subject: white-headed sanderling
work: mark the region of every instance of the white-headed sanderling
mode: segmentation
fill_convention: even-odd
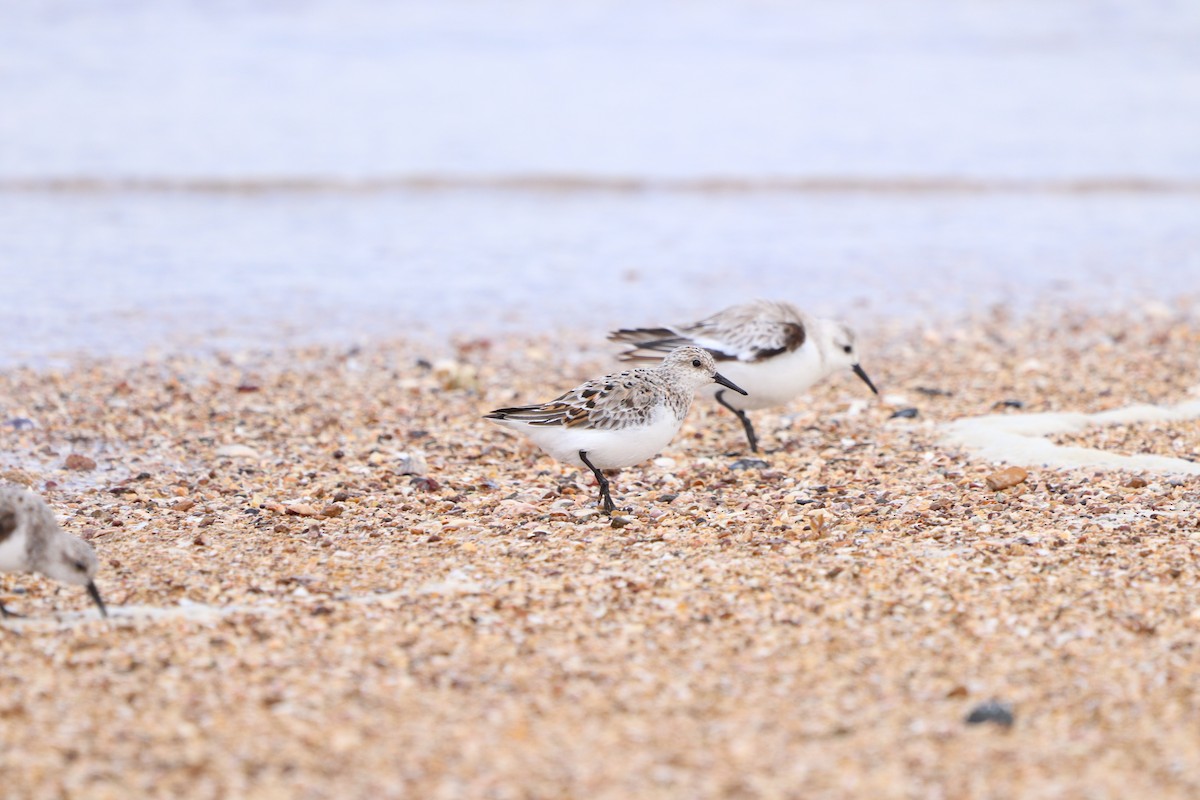
[[[751,450],[758,451],[758,442],[752,424],[744,411],[782,405],[839,369],[850,368],[877,395],[877,390],[858,362],[853,331],[840,322],[808,316],[788,302],[759,300],[731,307],[698,322],[675,327],[624,329],[609,334],[611,340],[634,345],[622,354],[623,360],[650,364],[681,345],[695,345],[706,349],[729,377],[747,390],[744,397],[732,396],[715,387],[710,390],[717,401],[736,415],[743,425]]]
[[[586,382],[547,403],[498,409],[484,416],[528,436],[540,448],[563,463],[587,467],[596,477],[604,510],[611,514],[615,509],[603,471],[632,466],[660,452],[677,433],[698,388],[714,382],[744,396],[745,391],[717,372],[713,357],[701,347],[687,346],[675,348],[653,369],[638,368]]]
[[[99,564],[93,548],[84,541],[61,530],[50,508],[42,498],[27,490],[14,486],[0,486],[0,572],[36,572],[65,583],[84,586],[104,617],[108,614],[94,581]],[[0,603],[0,616],[15,616]]]

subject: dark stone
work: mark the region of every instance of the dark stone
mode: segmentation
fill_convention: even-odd
[[[433,492],[437,491],[441,488],[439,482],[430,477],[424,476],[415,476],[410,481],[411,485],[420,490]]]
[[[995,700],[990,700],[979,705],[972,709],[965,720],[967,724],[980,724],[988,722],[992,722],[1007,728],[1014,724],[1015,718],[1010,704]]]
[[[890,416],[891,419],[899,418],[908,419],[912,419],[917,417],[919,413],[918,409],[914,407],[907,407],[893,412]]]
[[[760,459],[740,459],[729,465],[729,470],[764,469],[769,466],[767,462]]]

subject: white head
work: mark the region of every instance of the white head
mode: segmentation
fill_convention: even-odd
[[[715,361],[708,351],[699,347],[688,345],[674,349],[664,358],[659,369],[671,372],[676,379],[691,391],[708,384],[715,382],[743,395],[748,393],[717,372]]]
[[[51,547],[37,570],[50,577],[64,583],[76,585],[86,585],[92,582],[98,570],[99,562],[92,547],[79,538],[60,532],[55,542]]]
[[[822,354],[827,375],[842,369],[849,368],[866,383],[873,393],[878,394],[878,391],[860,365],[853,331],[843,323],[831,320],[821,320],[816,333],[818,347]]]

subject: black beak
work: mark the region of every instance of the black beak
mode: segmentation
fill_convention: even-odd
[[[863,381],[864,381],[874,394],[878,395],[878,391],[868,376],[859,364],[854,364],[852,368],[853,372]]]
[[[739,393],[743,395],[748,395],[748,393],[717,372],[714,376],[714,381],[719,384]]]
[[[104,603],[93,580],[89,581],[86,587],[88,593],[99,609],[102,615],[102,617],[107,618],[108,614]]]

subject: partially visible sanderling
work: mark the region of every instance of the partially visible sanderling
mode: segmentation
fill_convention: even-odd
[[[65,583],[84,586],[104,617],[108,613],[93,580],[99,565],[93,548],[84,541],[61,530],[50,508],[42,498],[23,488],[14,486],[0,486],[0,572],[36,572]],[[0,603],[0,616],[15,616]]]
[[[535,444],[559,461],[590,469],[598,481],[603,509],[609,514],[615,509],[603,471],[634,465],[659,453],[677,433],[698,388],[713,382],[743,395],[747,392],[717,372],[712,355],[697,346],[675,347],[655,368],[638,368],[586,382],[547,403],[498,409],[484,416],[528,436]]]
[[[651,364],[680,345],[695,345],[707,350],[730,378],[746,389],[744,397],[729,395],[719,388],[710,388],[716,401],[734,413],[741,421],[752,452],[759,450],[757,437],[745,411],[782,405],[839,369],[849,368],[877,394],[877,390],[858,362],[854,334],[846,325],[833,320],[810,317],[788,302],[758,300],[728,308],[696,323],[672,327],[623,329],[610,333],[611,340],[634,345],[622,354],[623,360]]]

